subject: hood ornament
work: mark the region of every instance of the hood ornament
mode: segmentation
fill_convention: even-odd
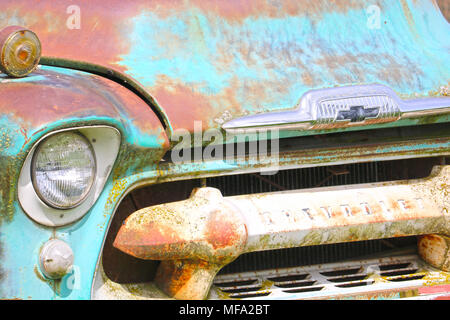
[[[35,33],[25,28],[17,26],[8,26],[1,30],[0,31],[0,71],[12,77],[24,77],[36,69],[41,57],[41,43]]]
[[[223,124],[222,128],[228,132],[249,132],[269,129],[292,130],[315,130],[343,128],[391,122],[405,118],[418,117],[424,115],[450,113],[450,98],[445,97],[437,98],[427,98],[411,100],[401,100],[392,89],[383,85],[371,84],[373,85],[356,85],[314,90],[309,91],[303,95],[296,109],[292,110],[252,115],[234,119]]]

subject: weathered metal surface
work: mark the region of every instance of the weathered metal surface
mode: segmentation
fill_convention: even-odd
[[[450,259],[449,255],[450,245],[450,240],[449,236],[432,234],[430,235],[426,235],[419,237],[418,242],[418,251],[421,257],[426,261],[435,267],[447,272],[450,271]]]
[[[267,299],[271,300],[280,299],[382,299],[442,299],[449,295],[450,283],[449,273],[441,271],[431,267],[414,254],[403,253],[387,258],[376,258],[357,261],[348,261],[341,263],[325,264],[283,269],[277,269],[216,276],[216,283],[211,288],[208,298],[213,300],[220,299]],[[98,299],[126,299],[130,300],[155,299],[171,299],[151,282],[132,284],[118,284],[107,278],[100,270],[103,279],[95,288],[93,298]],[[343,270],[356,272],[364,277],[359,280],[351,280],[347,275],[348,281],[344,281],[346,276],[342,276],[343,282],[329,282],[327,273],[350,273]],[[282,282],[284,276],[293,281]],[[409,265],[412,269],[408,271],[402,266]],[[296,275],[299,279],[305,280],[295,280]],[[317,286],[321,289],[314,291]],[[321,275],[323,271],[327,276]],[[335,275],[333,280],[337,280]]]
[[[51,130],[73,126],[81,126],[87,124],[107,124],[112,125],[126,132],[125,136],[127,141],[123,147],[133,148],[124,157],[130,157],[141,148],[146,148],[144,161],[153,157],[152,150],[159,149],[160,156],[154,158],[157,162],[168,146],[167,138],[157,118],[142,100],[124,88],[110,81],[97,76],[69,71],[59,72],[52,68],[45,68],[24,79],[11,80],[4,76],[0,76],[0,125],[0,142],[3,173],[0,180],[3,189],[1,194],[0,213],[3,218],[11,218],[15,186],[24,157],[34,142]],[[131,170],[129,166],[123,165],[124,170]],[[148,161],[144,165],[148,165],[152,162]]]
[[[105,273],[101,264],[100,264],[98,268],[92,290],[92,299],[101,300],[111,300],[109,299],[118,300],[143,300],[150,299],[154,300],[159,299],[173,299],[166,294],[153,283],[155,282],[147,282],[123,284],[118,283],[110,279]]]
[[[105,228],[123,189],[120,179],[132,172],[136,173],[143,170],[156,170],[157,163],[161,158],[168,146],[166,134],[158,119],[145,102],[127,89],[107,79],[82,72],[49,67],[42,67],[26,78],[14,79],[0,74],[0,166],[2,173],[0,177],[0,243],[2,259],[0,286],[0,298],[29,298],[39,299],[64,298],[73,299],[89,297],[92,280],[105,233]],[[67,128],[80,127],[87,125],[107,125],[117,128],[122,133],[121,149],[114,168],[99,198],[85,217],[76,223],[62,228],[47,228],[36,224],[25,215],[18,201],[17,194],[18,178],[24,159],[35,142],[51,131]],[[48,280],[41,275],[37,264],[40,246],[53,237],[71,244],[74,254],[74,269],[61,280]],[[86,246],[85,239],[89,239],[90,246]]]
[[[283,192],[263,194],[256,196],[237,196],[230,199],[235,206],[246,213],[249,234],[246,251],[256,251],[286,247],[313,245],[342,242],[432,233],[448,233],[448,204],[444,198],[448,191],[450,166],[436,167],[428,179],[389,183],[379,183],[340,187],[304,190],[297,192]]]
[[[41,49],[41,45],[37,36],[31,31],[18,26],[8,26],[1,30],[0,31],[0,71],[14,77],[22,77],[27,75],[36,69],[40,59]]]
[[[224,257],[233,259],[244,252],[313,245],[434,233],[449,233],[447,196],[450,166],[435,167],[430,177],[419,180],[312,189],[307,190],[235,196],[223,198],[216,188],[199,188],[190,199],[141,209],[129,217],[119,231],[114,243],[115,247],[138,258],[160,260],[175,260],[171,262],[164,261],[159,268],[156,282],[171,296],[198,299],[206,296],[209,285],[205,284],[218,269],[230,261]],[[190,262],[195,259],[212,262],[221,261],[211,270],[211,264]],[[189,286],[191,295],[177,295],[184,286]],[[245,230],[245,234],[237,238],[235,230]],[[226,219],[215,219],[219,210]],[[216,249],[228,243],[226,252]],[[212,222],[214,232],[210,232],[208,227]],[[185,265],[180,259],[189,260]]]
[[[212,263],[202,260],[165,260],[161,262],[156,274],[155,283],[160,289],[170,297],[183,300],[193,300],[206,299],[208,293],[213,280],[216,274],[222,266],[221,264]]]
[[[104,76],[127,88],[144,100],[155,113],[156,116],[161,123],[169,137],[172,131],[168,118],[164,111],[157,103],[152,96],[133,79],[125,74],[104,66],[90,63],[63,59],[54,57],[42,57],[40,61],[41,65],[54,66],[63,66],[68,69],[85,71],[90,73]]]
[[[57,57],[46,62],[81,68],[110,77],[119,77],[123,85],[132,77],[147,100],[153,97],[158,109],[170,117],[173,124],[170,130],[193,128],[193,120],[202,120],[203,129],[218,128],[224,121],[234,117],[260,112],[292,109],[306,90],[345,84],[381,83],[393,88],[402,98],[444,95],[448,83],[448,29],[430,1],[403,1],[401,6],[385,0],[379,3],[383,19],[380,29],[360,28],[367,25],[369,2],[352,1],[344,4],[321,1],[263,1],[254,3],[211,1],[137,1],[130,4],[113,0],[106,8],[101,1],[79,2],[81,25],[74,29],[74,11],[67,10],[73,3],[69,1],[0,1],[0,28],[9,25],[21,25],[35,31],[42,41],[44,55]],[[118,203],[128,191],[140,185],[193,177],[242,172],[280,164],[283,168],[352,161],[449,154],[447,137],[411,140],[404,144],[386,142],[379,146],[321,149],[317,154],[305,151],[290,153],[278,163],[268,158],[262,160],[240,159],[230,164],[218,161],[158,166],[158,162],[169,145],[159,119],[139,97],[112,81],[85,73],[55,68],[43,67],[27,78],[14,80],[0,75],[0,162],[1,176],[0,208],[1,220],[0,245],[2,257],[0,276],[0,298],[88,298],[104,236]],[[86,217],[72,225],[56,229],[37,226],[25,215],[17,200],[17,179],[22,162],[33,144],[52,130],[91,124],[111,125],[119,129],[124,137],[116,164],[103,192]],[[39,247],[51,238],[57,238],[73,245],[75,270],[59,281],[44,280],[35,265]],[[410,122],[414,124],[449,120],[442,117]],[[76,60],[72,65],[63,58]]]
[[[140,185],[188,178],[194,175],[198,177],[258,170],[265,166],[277,165],[281,168],[308,166],[341,162],[448,154],[449,142],[447,138],[413,139],[405,143],[387,142],[377,145],[366,145],[353,149],[349,147],[317,150],[313,153],[307,150],[289,153],[277,163],[268,159],[237,159],[230,163],[219,161],[159,165],[155,164],[164,152],[164,133],[157,120],[140,99],[120,100],[114,95],[130,93],[117,85],[104,79],[79,72],[43,67],[33,75],[23,79],[9,79],[2,77],[1,82],[4,97],[9,97],[9,103],[2,104],[5,111],[13,105],[17,107],[2,117],[1,137],[2,149],[2,185],[7,186],[2,191],[2,209],[3,221],[0,234],[0,241],[3,248],[1,297],[42,298],[86,298],[90,296],[91,280],[95,272],[95,265],[100,253],[101,243],[117,204],[128,191]],[[38,227],[26,218],[17,201],[15,193],[20,164],[32,144],[48,132],[57,129],[88,124],[105,124],[115,126],[120,129],[124,137],[120,155],[102,195],[86,218],[73,225],[54,230]],[[43,243],[55,236],[74,245],[75,265],[82,273],[78,289],[71,289],[67,283],[80,276],[77,272],[71,273],[59,282],[42,280],[29,260]],[[105,94],[111,104],[103,103],[101,99],[83,99],[75,93],[92,91],[99,85],[105,85]],[[102,106],[104,117],[95,117],[89,107],[82,106],[94,102]],[[66,85],[68,93],[73,92],[74,100],[70,107],[65,108],[66,101],[62,96]],[[27,93],[23,96],[7,95],[6,87],[17,93]],[[146,127],[137,129],[133,122],[145,121]],[[44,89],[42,95],[32,89],[35,85]],[[92,240],[90,247],[83,245],[86,237]],[[81,82],[75,86],[71,85],[72,76]],[[17,237],[19,231],[33,237]],[[31,114],[39,107],[46,112]],[[114,108],[122,111],[114,117]],[[107,88],[117,93],[111,96]],[[138,110],[145,110],[143,115],[139,115]],[[21,82],[24,86],[23,92],[19,88]],[[82,85],[85,76],[88,84]],[[129,111],[135,105],[136,112]],[[144,121],[147,116],[154,120]],[[51,103],[58,100],[61,105]],[[60,115],[54,107],[61,109]]]
[[[205,298],[215,274],[225,265],[232,261],[242,252],[247,239],[247,231],[242,214],[227,203],[217,189],[209,188],[202,188],[194,191],[189,200],[175,203],[175,205],[165,204],[140,210],[128,217],[119,231],[113,245],[124,252],[141,259],[163,260],[157,271],[156,282],[163,290],[171,296],[182,299],[200,299]]]
[[[27,78],[15,79],[0,77],[0,90],[3,98],[0,105],[2,111],[0,135],[2,175],[0,181],[3,186],[0,203],[2,218],[0,237],[3,258],[2,262],[0,296],[7,298],[17,297],[26,298],[89,298],[91,282],[96,270],[95,263],[99,258],[103,239],[116,206],[127,192],[141,185],[191,178],[243,172],[256,172],[262,168],[275,166],[280,169],[369,160],[449,154],[449,141],[445,136],[427,139],[415,138],[413,134],[406,134],[412,138],[403,143],[390,142],[362,145],[357,148],[346,147],[326,149],[309,149],[287,153],[278,159],[265,158],[261,159],[241,158],[226,162],[222,160],[179,164],[157,164],[168,144],[162,127],[147,105],[127,90],[108,80],[84,73],[56,68],[43,67]],[[103,192],[89,214],[79,222],[63,228],[55,229],[38,227],[28,219],[17,201],[16,188],[21,164],[35,141],[52,130],[91,124],[111,125],[119,129],[124,137],[116,164]],[[52,237],[56,237],[74,245],[75,265],[82,274],[78,289],[70,289],[68,282],[78,278],[79,274],[74,271],[59,282],[43,280],[35,271],[37,267],[29,262],[41,245]],[[91,245],[85,247],[84,240],[89,237]],[[30,235],[26,238],[17,236],[18,232]],[[90,98],[85,98],[81,94],[88,94]],[[333,140],[338,146],[342,143]]]
[[[1,27],[15,23],[34,30],[40,36],[43,46],[43,55],[97,64],[125,74],[138,81],[153,98],[160,109],[165,111],[173,129],[184,128],[193,131],[193,120],[202,120],[204,129],[219,128],[224,121],[241,116],[267,111],[280,111],[294,108],[303,93],[310,89],[330,87],[347,84],[379,83],[389,86],[403,98],[442,95],[449,83],[449,27],[434,1],[423,0],[381,1],[319,1],[263,0],[250,3],[239,1],[137,1],[126,3],[116,0],[105,7],[101,1],[80,2],[74,8],[72,1],[38,1],[20,0],[12,2],[4,0],[1,4],[2,12]]]
[[[380,299],[431,299],[442,296],[448,295],[450,291],[449,274],[435,269],[423,262],[417,255],[397,252],[388,257],[356,260],[343,262],[299,267],[268,270],[221,275],[217,276],[211,289],[209,299],[316,299],[361,299],[365,300]]]

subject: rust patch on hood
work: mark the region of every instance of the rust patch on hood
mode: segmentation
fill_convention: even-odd
[[[22,25],[37,33],[42,43],[43,57],[55,57],[97,64],[125,74],[130,79],[136,79],[136,85],[158,101],[162,110],[169,115],[172,129],[182,128],[192,130],[194,121],[203,121],[203,129],[219,128],[221,123],[212,121],[229,111],[231,117],[270,111],[293,109],[303,93],[311,89],[353,84],[376,83],[388,85],[401,96],[426,96],[431,92],[439,92],[441,85],[448,83],[448,75],[445,62],[448,56],[446,30],[448,26],[435,5],[427,0],[395,3],[385,0],[374,3],[370,1],[281,0],[239,1],[201,0],[143,1],[123,2],[116,0],[110,1],[106,7],[100,2],[81,2],[77,4],[81,12],[79,28],[69,25],[74,13],[68,9],[73,5],[72,1],[42,1],[19,0],[3,5],[0,27],[10,24]],[[367,23],[373,16],[367,9],[375,4],[380,10],[380,26],[371,30]]]

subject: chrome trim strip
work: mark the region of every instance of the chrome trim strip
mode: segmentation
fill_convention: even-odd
[[[401,100],[392,89],[384,85],[372,84],[339,87],[313,90],[309,91],[303,95],[295,110],[258,114],[234,119],[223,124],[222,128],[228,132],[248,132],[267,129],[275,129],[285,130],[289,129],[302,130],[315,130],[347,127],[362,126],[370,124],[392,122],[405,118],[411,118],[429,115],[450,113],[450,97],[427,98],[408,100]]]

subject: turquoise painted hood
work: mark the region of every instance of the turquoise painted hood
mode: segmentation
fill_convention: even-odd
[[[434,1],[423,0],[335,1],[313,0],[203,1],[198,0],[170,1],[135,1],[128,3],[114,0],[105,5],[100,1],[79,4],[79,22],[75,11],[65,10],[71,5],[71,1],[40,1],[27,6],[32,1],[21,0],[11,3],[2,3],[2,19],[0,25],[19,24],[35,31],[40,37],[43,47],[43,55],[98,64],[122,73],[134,79],[152,97],[167,116],[173,130],[181,128],[193,130],[195,121],[201,121],[202,129],[219,128],[225,121],[246,115],[293,109],[307,90],[345,85],[378,83],[388,86],[404,99],[447,94],[450,81],[450,27]]]

